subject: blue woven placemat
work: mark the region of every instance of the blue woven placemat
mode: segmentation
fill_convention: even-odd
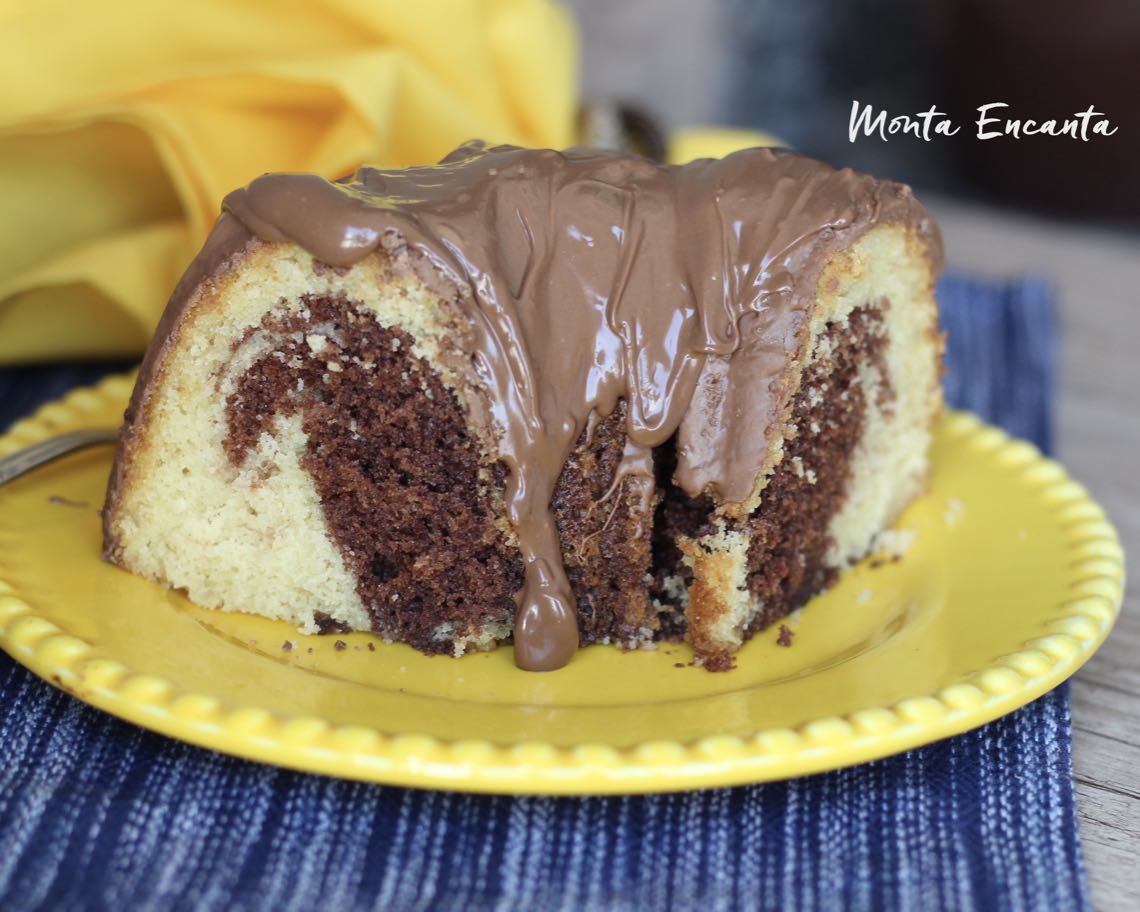
[[[882,761],[789,782],[672,795],[574,799],[492,797],[380,787],[280,770],[194,748],[118,721],[48,686],[0,653],[0,909],[334,909],[552,910],[647,909],[1079,910],[1088,908],[1074,809],[1068,688],[1064,685],[1034,703],[979,730]],[[946,384],[949,400],[1049,449],[1054,323],[1049,286],[1031,280],[1004,284],[950,277],[939,288],[945,323],[950,333]],[[106,366],[0,370],[0,426],[76,383],[92,381]]]

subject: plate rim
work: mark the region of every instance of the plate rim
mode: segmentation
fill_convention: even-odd
[[[693,741],[653,740],[623,748],[594,742],[562,747],[538,740],[506,745],[487,739],[450,740],[413,733],[386,735],[364,725],[333,725],[315,715],[283,716],[252,705],[226,706],[214,695],[182,691],[162,676],[135,672],[116,660],[89,656],[94,647],[37,613],[12,584],[0,578],[0,647],[35,675],[94,707],[148,729],[206,749],[297,770],[392,785],[499,794],[568,795],[630,794],[728,786],[791,778],[882,758],[976,728],[1036,699],[1071,676],[1104,642],[1121,611],[1124,591],[1124,556],[1119,536],[1104,511],[1055,459],[966,412],[946,411],[940,429],[1018,473],[1063,519],[1064,544],[1070,555],[1070,584],[1045,632],[960,682],[884,706],[813,719],[794,728],[769,728],[748,736],[710,735]],[[134,375],[111,375],[94,386],[77,388],[12,425],[0,439],[0,456],[43,439],[129,397]]]

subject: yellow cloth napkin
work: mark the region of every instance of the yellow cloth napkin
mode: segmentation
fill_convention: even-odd
[[[574,143],[577,67],[577,37],[568,14],[550,0],[103,0],[0,0],[0,364],[84,357],[140,355],[172,289],[214,222],[222,196],[266,171],[310,171],[337,178],[364,162],[392,166],[432,162],[470,138],[563,148]],[[769,141],[759,134],[712,129],[688,131],[672,138],[669,156],[677,162]]]
[[[177,278],[205,238],[225,193],[266,171],[301,170],[337,177],[366,162],[395,166],[433,161],[468,138],[557,147],[572,145],[576,88],[576,35],[567,13],[550,0],[180,0],[0,1],[0,362],[141,353]]]

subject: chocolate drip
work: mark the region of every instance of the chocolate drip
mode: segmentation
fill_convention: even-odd
[[[881,220],[913,224],[938,256],[936,232],[907,188],[783,152],[760,148],[677,167],[594,150],[527,150],[470,143],[434,166],[392,171],[365,168],[338,184],[310,175],[267,174],[226,198],[215,242],[192,272],[200,275],[249,240],[233,223],[265,241],[293,241],[330,266],[347,268],[378,249],[419,252],[425,279],[461,305],[470,318],[474,381],[487,392],[487,419],[499,433],[501,457],[509,470],[506,499],[526,570],[515,623],[515,655],[520,668],[546,671],[567,663],[578,643],[575,604],[549,502],[562,467],[591,415],[607,416],[625,400],[629,445],[619,475],[652,479],[651,449],[677,434],[676,483],[692,496],[709,493],[722,502],[745,501],[764,467],[776,420],[789,396],[787,366],[805,345],[809,310],[822,261]]]

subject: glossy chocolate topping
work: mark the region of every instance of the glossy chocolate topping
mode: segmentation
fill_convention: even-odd
[[[908,189],[782,151],[755,149],[680,166],[660,165],[641,158],[589,150],[528,150],[471,143],[434,166],[388,171],[366,168],[339,184],[310,175],[267,174],[225,198],[225,215],[194,274],[203,275],[250,238],[294,242],[333,267],[348,267],[374,251],[408,246],[470,317],[471,333],[466,342],[508,473],[506,500],[526,569],[513,632],[518,666],[546,671],[566,664],[578,645],[575,602],[564,569],[549,501],[564,463],[591,415],[610,415],[620,399],[627,402],[628,445],[617,479],[632,478],[651,491],[653,448],[677,433],[676,483],[692,496],[708,491],[722,504],[746,500],[764,468],[776,422],[791,393],[787,367],[805,344],[809,311],[822,261],[880,221],[912,224],[938,257],[937,234]]]

